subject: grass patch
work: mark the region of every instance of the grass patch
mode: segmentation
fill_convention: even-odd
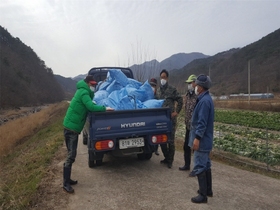
[[[40,115],[45,121],[37,128],[37,132],[31,137],[28,137],[5,156],[1,158],[1,163],[0,165],[1,169],[0,173],[1,177],[0,188],[0,208],[7,209],[19,210],[28,208],[31,204],[32,200],[36,193],[41,180],[46,173],[46,169],[53,158],[56,152],[63,144],[64,139],[63,134],[63,127],[62,123],[65,112],[67,108],[68,104],[64,102],[53,106],[45,110],[44,114]],[[16,131],[21,129],[19,126]],[[24,122],[28,124],[29,120]]]
[[[237,155],[231,154],[233,153],[228,153],[220,151],[216,151],[215,148],[211,153],[211,160],[212,160],[225,164],[244,170],[260,174],[266,176],[274,178],[280,180],[280,173],[277,171],[271,170],[267,170],[266,166],[262,164],[255,162],[249,159],[245,159]]]

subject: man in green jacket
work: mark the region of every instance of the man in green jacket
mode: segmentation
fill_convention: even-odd
[[[100,112],[111,111],[114,109],[107,107],[97,105],[92,101],[94,96],[94,89],[97,83],[91,75],[88,75],[84,80],[80,80],[77,84],[77,90],[74,96],[71,101],[65,116],[63,124],[64,128],[64,133],[65,141],[68,153],[66,160],[64,164],[63,173],[63,188],[66,192],[71,193],[75,192],[71,185],[77,184],[77,181],[71,180],[71,172],[72,164],[75,160],[77,152],[78,137],[82,130],[86,121],[87,116],[88,112]]]

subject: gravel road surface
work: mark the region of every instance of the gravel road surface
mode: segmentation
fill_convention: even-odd
[[[50,174],[41,187],[41,193],[39,203],[32,209],[45,209],[90,210],[94,209],[99,210],[150,210],[211,209],[215,210],[224,209],[263,209],[280,209],[280,180],[242,170],[216,162],[212,162],[213,190],[214,196],[208,199],[208,204],[192,204],[191,197],[195,196],[198,188],[197,177],[188,177],[189,172],[183,171],[179,171],[178,167],[183,165],[183,152],[176,151],[173,168],[169,169],[164,165],[159,163],[163,156],[161,152],[159,156],[153,155],[150,161],[139,161],[136,156],[132,156],[124,158],[119,158],[105,155],[103,166],[92,168],[88,168],[88,158],[87,147],[82,144],[82,136],[80,135],[77,158],[72,170],[72,179],[78,179],[79,183],[72,187],[76,190],[74,194],[67,194],[62,189],[62,169],[66,150],[65,145],[62,149],[62,154],[54,161],[49,173]]]

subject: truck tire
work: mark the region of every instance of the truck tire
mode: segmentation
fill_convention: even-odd
[[[145,155],[145,159],[148,160],[150,160],[152,156],[152,153],[146,153]]]
[[[94,159],[92,162],[89,158],[88,160],[88,164],[89,168],[93,168],[95,164],[94,163]]]
[[[83,144],[86,145],[87,145],[88,140],[88,136],[87,135],[83,133]]]
[[[101,158],[100,160],[96,160],[96,164],[97,166],[101,166],[103,162],[103,160]]]
[[[88,164],[89,168],[93,168],[95,166],[95,162],[92,156],[92,153],[89,152],[88,155]]]
[[[152,156],[152,153],[140,153],[142,154],[137,154],[138,159],[141,160],[150,160]]]

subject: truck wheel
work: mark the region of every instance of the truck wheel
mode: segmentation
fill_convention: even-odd
[[[152,156],[152,153],[140,153],[142,154],[137,154],[138,159],[141,160],[150,160]]]
[[[97,166],[101,166],[103,162],[103,160],[101,158],[100,160],[96,160],[96,164]]]
[[[92,162],[89,158],[88,163],[89,168],[93,168],[94,166],[94,159]]]
[[[152,156],[152,153],[145,153],[145,158],[146,160],[150,160]]]
[[[137,154],[137,158],[140,160],[144,160],[145,158],[145,153],[140,153],[142,154]]]
[[[88,140],[88,136],[87,135],[83,135],[83,144],[86,145],[87,145]]]
[[[89,151],[88,158],[88,166],[91,168],[93,168],[95,164],[95,162],[92,156],[93,154],[90,152]]]

